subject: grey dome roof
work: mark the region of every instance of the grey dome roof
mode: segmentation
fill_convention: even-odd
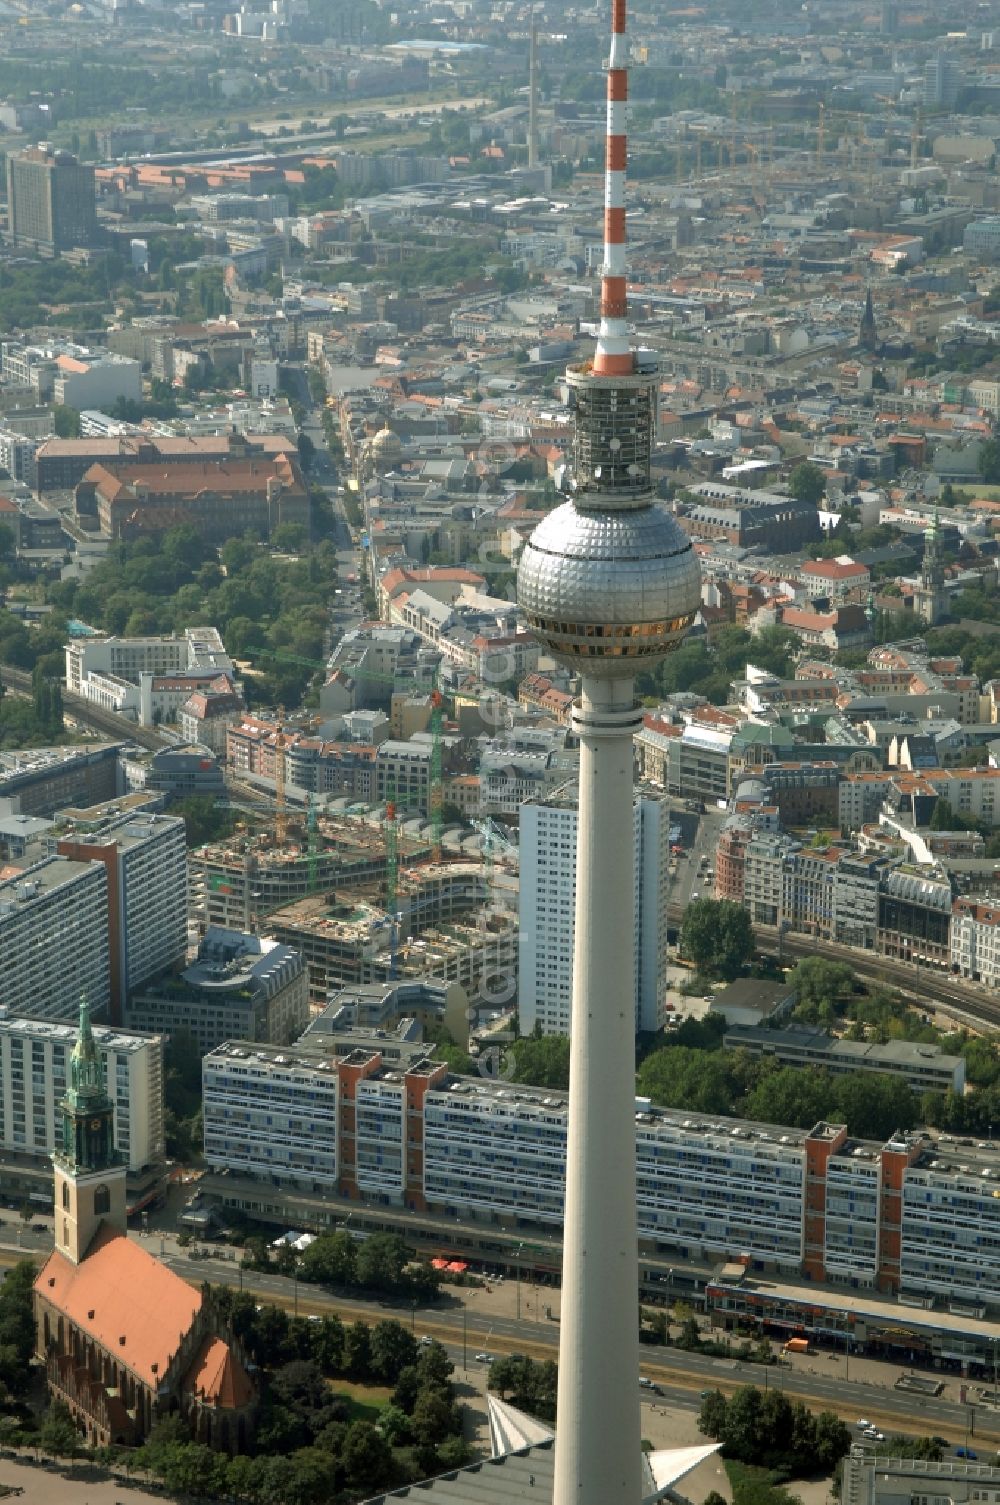
[[[690,542],[673,518],[659,507],[583,509],[568,501],[548,516],[535,530],[522,552],[518,573],[518,600],[532,630],[555,655],[583,673],[624,676],[665,655],[681,640],[700,604],[700,568]]]

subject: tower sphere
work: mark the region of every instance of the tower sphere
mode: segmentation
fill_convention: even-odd
[[[587,507],[568,500],[538,525],[521,553],[516,592],[529,627],[556,658],[579,673],[605,678],[630,677],[666,656],[680,643],[700,605],[700,567],[690,542],[672,516],[654,504],[594,508],[592,497]]]

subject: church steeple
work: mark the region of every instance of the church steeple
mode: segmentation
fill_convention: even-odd
[[[68,1087],[60,1105],[62,1118],[60,1142],[54,1157],[72,1170],[98,1170],[113,1166],[116,1162],[114,1143],[114,1107],[105,1087],[102,1063],[92,1032],[88,1002],[85,998],[81,1001],[78,1038],[70,1057]]]
[[[96,1233],[104,1222],[124,1233],[126,1225],[125,1167],[114,1146],[114,1104],[105,1087],[102,1061],[92,1030],[87,999],[81,1002],[78,1037],[70,1056],[67,1089],[60,1103],[61,1131],[53,1156],[56,1248],[76,1264],[84,1257]]]

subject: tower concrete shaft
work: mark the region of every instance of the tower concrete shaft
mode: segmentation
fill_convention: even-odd
[[[585,673],[573,723],[581,741],[569,1115],[553,1505],[639,1505],[641,1498],[641,1431],[637,1305],[638,1301],[634,1099],[635,1095],[633,735],[641,723],[631,678],[601,679]]]

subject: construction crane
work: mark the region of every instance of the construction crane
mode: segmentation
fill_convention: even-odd
[[[386,894],[385,905],[390,928],[390,958],[389,979],[395,980],[398,936],[398,825],[394,786],[390,785],[387,789],[388,796],[382,825],[386,864]]]
[[[285,772],[285,764],[284,707],[280,705],[277,709],[278,728],[275,740],[274,768],[275,780],[275,837],[278,847],[286,845],[287,833],[286,781]]]
[[[318,825],[317,804],[311,792],[307,794],[307,850],[308,872],[308,891],[314,894],[318,885]]]
[[[517,858],[519,854],[518,846],[491,816],[484,819],[473,819],[471,823],[473,827],[483,838],[482,850],[484,875],[488,898],[492,901],[495,879],[495,857],[498,850],[503,856]]]
[[[442,734],[443,724],[443,697],[436,686],[431,694],[431,756],[428,801],[432,835],[432,859],[435,863],[440,862],[443,827],[443,774],[442,770],[443,752]]]
[[[432,856],[434,861],[440,861],[443,824],[443,714],[444,698],[437,686],[435,673],[435,682],[430,694],[431,710],[429,727],[431,735],[431,752],[428,809],[432,832]],[[267,649],[260,653],[259,657],[316,669],[327,669],[327,663]],[[281,794],[279,799],[276,785],[276,799],[282,831],[287,823],[284,794],[284,759],[276,759],[276,765],[281,764]],[[390,676],[365,671],[364,680],[395,686],[396,681]],[[276,746],[284,747],[284,733],[279,729],[279,740]],[[284,718],[284,708],[278,707],[279,720]]]

